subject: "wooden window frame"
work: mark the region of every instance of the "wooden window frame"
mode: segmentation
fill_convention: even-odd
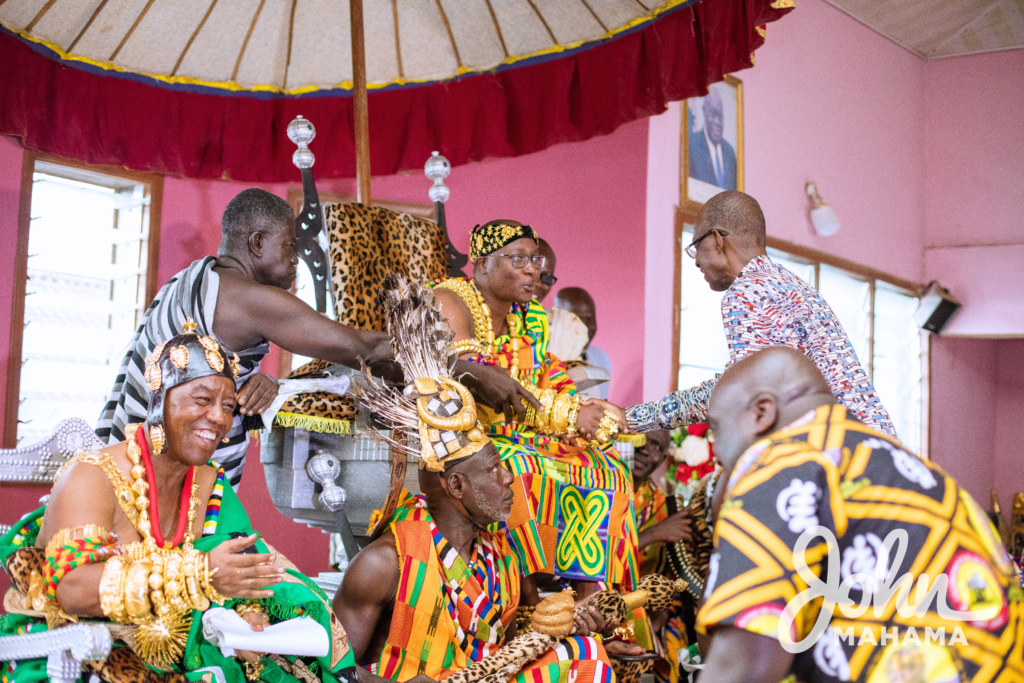
[[[826,265],[840,269],[870,284],[869,337],[866,371],[873,382],[874,340],[874,314],[876,283],[880,281],[893,286],[910,296],[920,297],[925,288],[920,284],[844,258],[768,235],[766,241],[766,246],[810,263],[814,265],[815,290],[820,285],[820,265]],[[674,275],[672,385],[674,391],[679,391],[679,373],[680,369],[679,350],[681,339],[681,277],[683,252],[682,237],[685,224],[695,224],[698,214],[676,207],[674,237]],[[921,457],[927,458],[930,442],[931,406],[929,387],[931,373],[930,334],[928,340],[922,344],[922,368]]]
[[[7,377],[7,398],[3,419],[3,448],[17,447],[17,435],[25,310],[33,180],[36,162],[42,161],[119,178],[146,185],[150,202],[147,208],[148,214],[146,293],[144,308],[148,308],[160,288],[159,271],[160,222],[162,213],[163,175],[134,171],[118,167],[87,164],[53,155],[24,150],[19,200],[18,231],[15,247],[15,260]]]

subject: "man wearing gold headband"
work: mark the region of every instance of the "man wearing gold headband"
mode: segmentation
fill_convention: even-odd
[[[503,219],[475,227],[471,237],[472,279],[453,278],[434,284],[435,294],[454,336],[453,350],[464,360],[504,370],[541,401],[541,409],[529,407],[523,417],[480,407],[481,420],[507,468],[515,475],[513,511],[504,525],[524,576],[539,572],[554,574],[574,582],[577,591],[584,595],[596,588],[596,581],[631,588],[636,580],[636,533],[629,472],[611,443],[620,427],[611,405],[597,400],[581,401],[561,361],[548,352],[549,334],[547,313],[534,298],[535,283],[545,258],[538,253],[538,237],[532,227]],[[524,584],[524,602],[532,605],[540,601],[531,580]]]
[[[92,674],[110,683],[130,683],[208,679],[234,683],[270,675],[274,681],[354,681],[357,673],[347,639],[323,592],[251,530],[249,519],[225,476],[225,471],[209,461],[232,426],[239,359],[210,336],[198,334],[191,319],[184,324],[185,332],[159,345],[147,362],[145,379],[153,396],[145,423],[129,425],[125,441],[102,450],[78,454],[57,476],[47,505],[23,518],[0,542],[0,558],[15,584],[4,601],[8,613],[0,623],[0,633],[34,633],[87,619],[106,625],[116,642],[106,660],[85,663],[84,681]],[[320,656],[299,657],[238,651],[233,656],[205,636],[205,613],[218,607],[235,611],[254,631],[304,615],[324,630]],[[19,683],[47,679],[46,659],[0,662],[3,680]],[[215,613],[246,628],[228,611]]]
[[[363,403],[393,431],[376,432],[380,438],[418,460],[420,495],[412,496],[406,490],[397,509],[379,524],[384,532],[353,559],[335,601],[335,610],[349,634],[356,660],[380,676],[404,683],[420,675],[442,680],[488,657],[504,658],[514,646],[503,648],[517,633],[516,616],[520,598],[520,571],[504,530],[489,530],[508,517],[513,507],[512,474],[502,466],[500,455],[477,419],[479,410],[468,389],[451,378],[448,353],[451,337],[429,289],[392,277],[385,285],[385,309],[398,360],[409,383],[404,392],[377,384],[367,374],[369,389],[357,390]],[[600,641],[586,635],[606,627],[603,617],[591,608],[576,615],[577,632],[527,664],[524,671],[492,680],[558,683],[611,683],[612,670]],[[478,680],[466,673],[462,683]]]

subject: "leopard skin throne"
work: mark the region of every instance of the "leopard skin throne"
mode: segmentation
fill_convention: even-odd
[[[387,275],[398,272],[413,282],[427,282],[460,273],[468,258],[454,249],[445,228],[444,205],[450,190],[442,181],[450,171],[448,160],[434,152],[424,170],[434,183],[428,194],[434,203],[435,220],[361,203],[321,203],[311,171],[315,159],[307,144],[316,136],[313,124],[300,116],[289,125],[288,137],[299,147],[292,158],[303,178],[303,204],[296,219],[297,252],[311,272],[318,311],[325,314],[331,305],[337,321],[358,329],[382,331],[384,318],[376,295]],[[368,527],[372,511],[381,507],[397,487],[418,491],[415,468],[407,468],[405,458],[370,437],[371,416],[350,397],[320,391],[291,396],[278,412],[273,429],[263,440],[261,456],[271,497],[278,511],[296,521],[341,534],[347,556],[351,559]],[[324,361],[313,361],[290,373],[289,379],[315,379],[346,374],[352,382],[363,383],[360,372]]]

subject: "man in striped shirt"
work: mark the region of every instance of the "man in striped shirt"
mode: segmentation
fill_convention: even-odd
[[[788,346],[802,352],[813,360],[828,382],[837,401],[853,412],[859,420],[898,439],[891,420],[838,318],[816,290],[784,267],[772,262],[767,255],[765,218],[757,201],[742,192],[728,191],[714,196],[700,209],[694,229],[694,240],[685,251],[696,263],[713,291],[726,291],[721,307],[730,356],[730,366],[763,348],[771,346]],[[719,376],[687,390],[675,392],[658,401],[634,406],[625,411],[630,431],[643,432],[660,429],[670,429],[706,421],[708,400]]]
[[[259,372],[261,359],[268,353],[270,341],[291,352],[358,367],[357,357],[362,356],[372,365],[392,359],[388,335],[352,329],[323,316],[289,292],[296,275],[294,212],[286,201],[266,191],[253,188],[242,191],[228,204],[222,217],[222,240],[217,257],[209,256],[196,261],[169,280],[161,289],[146,312],[128,348],[96,428],[97,435],[109,445],[123,441],[126,425],[145,420],[150,396],[144,376],[145,361],[159,342],[181,333],[186,319],[193,318],[201,335],[211,335],[240,356],[241,369],[236,380],[238,407],[226,442],[219,444],[215,458],[226,471],[232,486],[238,487],[248,444],[246,418],[253,418],[252,427],[262,426],[257,417],[277,397],[277,380]]]

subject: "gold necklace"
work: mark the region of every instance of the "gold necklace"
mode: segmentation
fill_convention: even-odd
[[[141,449],[138,443],[138,431],[142,424],[131,424],[126,428],[127,446],[127,456],[132,464],[131,475],[133,480],[132,489],[136,496],[134,504],[139,513],[135,526],[146,544],[153,547],[157,545],[152,533],[149,512],[149,487],[146,477],[146,470],[141,459]],[[197,478],[198,468],[193,467],[192,484],[189,499],[187,526],[182,543],[183,549],[192,549],[194,540],[194,525],[197,514],[197,508],[199,503]]]

